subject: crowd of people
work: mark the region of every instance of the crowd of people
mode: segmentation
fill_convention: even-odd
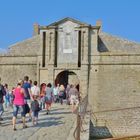
[[[66,87],[62,84],[57,83],[56,85],[52,85],[51,83],[45,84],[47,83],[43,83],[39,86],[36,80],[32,84],[32,80],[29,80],[29,76],[25,76],[23,80],[18,81],[16,86],[12,88],[11,92],[8,88],[8,84],[6,84],[2,85],[0,77],[0,122],[3,120],[2,115],[4,111],[4,108],[12,107],[13,109],[13,119],[12,117],[13,130],[16,131],[16,119],[19,112],[21,113],[23,128],[27,128],[26,122],[25,118],[28,113],[29,119],[28,121],[32,121],[33,125],[37,125],[38,123],[38,119],[39,111],[44,110],[46,110],[46,114],[47,116],[50,112],[52,103],[60,103],[62,106],[64,103],[71,106],[72,112],[74,112],[79,102],[79,94],[77,86],[68,84],[67,85]]]

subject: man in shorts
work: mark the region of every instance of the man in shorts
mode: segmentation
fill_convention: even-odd
[[[22,87],[24,88],[25,92],[25,101],[28,105],[30,109],[31,107],[31,98],[32,100],[31,91],[31,86],[29,82],[27,81],[29,81],[29,77],[27,76],[24,77],[24,82]],[[31,110],[29,113],[29,120],[30,122],[32,117],[31,116]]]
[[[74,85],[71,85],[71,87],[69,91],[70,101],[70,103],[72,107],[72,112],[74,112],[79,103],[78,96],[79,96],[79,92],[78,91]]]

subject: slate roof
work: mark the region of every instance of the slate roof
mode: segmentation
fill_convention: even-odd
[[[104,53],[120,53],[124,54],[122,53],[127,54],[140,54],[140,43],[135,42],[125,39],[124,39],[120,37],[114,36],[107,33],[101,32],[100,31],[98,38],[99,36],[98,41],[98,48],[99,52]]]
[[[8,54],[11,55],[26,56],[24,55],[31,56],[29,55],[33,56],[37,55],[40,51],[41,42],[41,38],[40,35],[36,35],[38,36],[34,36],[30,38],[23,41],[17,43],[10,46],[9,45],[9,49]]]

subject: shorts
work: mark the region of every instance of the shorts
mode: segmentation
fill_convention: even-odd
[[[75,105],[73,104],[78,105],[79,102],[75,95],[71,95],[70,100],[70,104]]]
[[[20,106],[22,105],[13,105],[13,116],[16,117],[17,117],[18,111],[20,111],[22,117],[25,117],[25,106],[24,105]]]
[[[46,96],[45,101],[46,104],[51,104],[52,102],[52,98],[48,96]]]
[[[38,116],[39,112],[37,111],[33,111],[32,113],[33,119],[34,117],[38,118]]]

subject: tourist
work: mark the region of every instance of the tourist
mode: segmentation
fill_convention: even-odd
[[[46,110],[47,110],[46,114],[48,114],[50,112],[52,101],[52,94],[53,92],[51,87],[52,87],[51,83],[49,83],[47,84],[46,93],[46,100],[45,98],[46,106]]]
[[[0,121],[3,120],[2,115],[4,111],[3,104],[4,101],[3,98],[6,93],[4,89],[4,87],[1,83],[1,77],[0,80]]]
[[[74,112],[75,111],[77,107],[79,102],[78,97],[79,97],[79,93],[77,89],[74,85],[71,85],[71,87],[69,91],[70,101],[70,103],[72,107],[72,112]]]
[[[10,99],[10,106],[13,107],[14,94],[15,87],[14,86],[10,92],[9,91]]]
[[[27,105],[28,103],[29,108],[31,108],[31,98],[32,100],[31,91],[31,86],[28,81],[29,79],[29,77],[27,76],[25,76],[24,79],[23,87],[25,91],[25,98]],[[31,121],[31,110],[29,113],[29,121]]]
[[[24,101],[25,95],[26,97],[25,91],[22,87],[23,81],[21,80],[17,83],[17,87],[15,89],[13,94],[14,94],[13,109],[13,117],[12,121],[13,125],[13,130],[16,131],[16,120],[19,109],[20,110],[22,118],[23,126],[23,128],[27,128],[26,124],[25,123],[25,106],[23,105],[25,105]]]
[[[46,84],[44,83],[43,82],[40,86],[40,108],[43,109],[45,108],[45,102],[46,88]]]
[[[53,90],[54,101],[55,103],[59,102],[59,96],[58,98],[59,90],[59,84],[56,84],[58,85],[54,87]]]
[[[38,96],[34,95],[33,96],[33,100],[31,104],[32,115],[32,119],[33,125],[39,124],[38,123],[38,115],[40,110],[39,103],[37,99],[38,99]]]
[[[70,88],[70,84],[67,84],[66,91],[65,89],[66,95],[67,105],[70,105],[70,98],[69,94]]]
[[[8,88],[8,84],[5,84],[4,87],[6,93],[4,97],[4,102],[5,108],[9,107],[10,103],[10,96]]]
[[[33,86],[31,78],[28,82],[30,85],[31,88]]]
[[[59,99],[62,106],[63,103],[64,94],[65,90],[64,85],[60,85],[59,90]]]
[[[33,97],[33,95],[37,96],[38,99],[40,93],[40,89],[37,85],[37,81],[34,81],[34,84],[31,88],[31,93]]]

